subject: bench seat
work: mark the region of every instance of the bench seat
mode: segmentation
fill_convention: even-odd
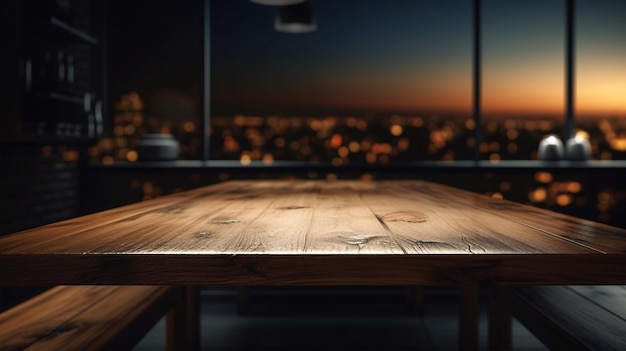
[[[556,350],[626,350],[626,286],[584,286],[553,286],[507,287],[496,288],[497,302],[549,348]],[[501,333],[510,335],[511,322],[504,319],[490,321],[490,333]],[[508,340],[501,335],[492,338],[497,343],[490,345],[492,349],[510,349],[511,345],[498,345],[497,340]],[[489,316],[495,318],[499,313],[491,311]],[[489,308],[498,309],[493,304]]]
[[[174,310],[179,298],[176,288],[164,286],[56,286],[0,314],[0,349],[5,350],[128,350],[135,346],[143,337],[164,315],[168,314],[168,324],[174,324]],[[168,325],[168,338],[174,338],[174,329]],[[174,347],[176,340],[168,340],[168,347]]]

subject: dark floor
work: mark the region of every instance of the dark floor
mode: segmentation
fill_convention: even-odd
[[[457,330],[458,316],[458,290],[454,288],[425,287],[423,291],[423,311],[417,314],[410,301],[415,296],[409,288],[258,288],[248,289],[248,306],[245,310],[239,301],[237,289],[201,289],[201,330],[202,336],[201,345],[203,350],[399,350],[458,350]],[[547,350],[544,346],[518,323],[514,321],[513,340],[515,350]],[[164,321],[160,321],[135,349],[135,351],[164,350]],[[484,300],[481,302],[480,346],[484,351],[487,347],[486,310]]]

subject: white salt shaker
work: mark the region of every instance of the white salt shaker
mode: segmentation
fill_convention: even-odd
[[[590,144],[588,140],[581,136],[575,136],[567,140],[566,145],[566,156],[568,160],[575,161],[582,161],[590,159],[591,149]]]
[[[555,135],[548,135],[541,140],[539,145],[538,154],[540,160],[549,161],[554,161],[563,159],[565,154],[563,142]]]

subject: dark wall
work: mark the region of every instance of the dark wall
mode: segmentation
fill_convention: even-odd
[[[136,91],[143,98],[148,101],[157,93],[164,90],[175,91],[190,97],[200,105],[203,85],[203,15],[204,1],[200,0],[183,1],[132,1],[114,0],[108,2],[108,35],[109,41],[108,52],[109,90],[112,103],[130,91]]]
[[[106,108],[106,83],[105,56],[106,46],[105,25],[106,13],[103,0],[84,1],[74,0],[65,1],[10,0],[0,3],[0,42],[3,50],[0,63],[1,82],[0,111],[0,235],[80,215],[80,172],[86,149],[102,134]]]

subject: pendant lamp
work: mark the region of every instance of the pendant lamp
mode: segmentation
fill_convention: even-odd
[[[307,0],[249,0],[253,3],[264,5],[275,6],[282,6],[291,5],[299,3],[306,1]]]
[[[311,6],[307,0],[293,5],[280,6],[275,19],[274,28],[278,31],[288,33],[306,33],[314,31],[317,29],[316,23]]]

